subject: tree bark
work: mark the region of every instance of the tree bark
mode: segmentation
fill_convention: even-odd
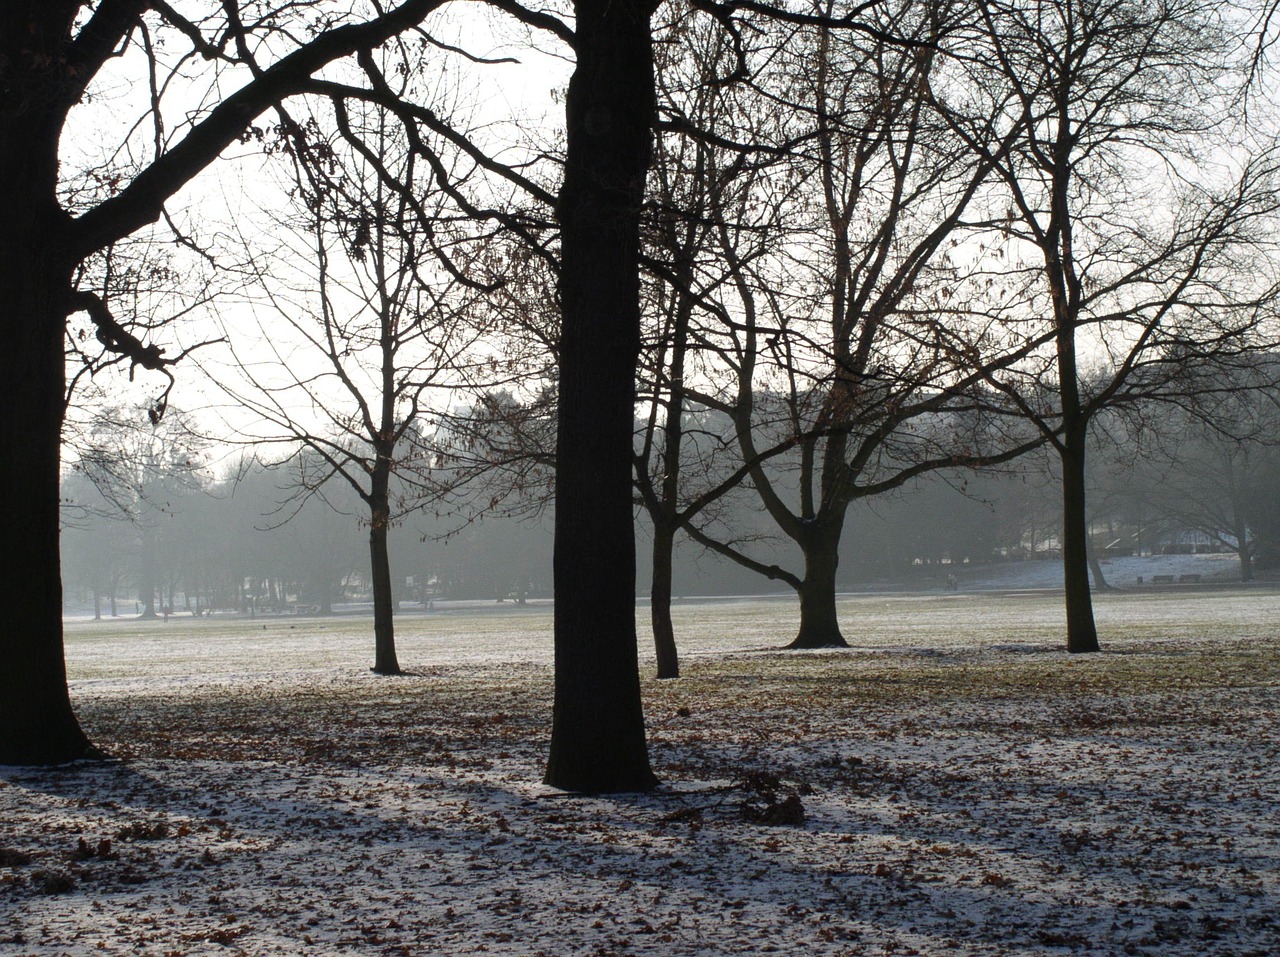
[[[378,675],[402,675],[395,647],[393,595],[387,540],[390,518],[388,494],[390,451],[385,455],[379,450],[372,480],[373,489],[370,498],[370,548],[374,611],[375,661],[372,670]]]
[[[563,790],[595,793],[649,790],[657,784],[648,759],[640,691],[635,616],[635,549],[631,490],[635,381],[640,335],[639,286],[639,217],[650,150],[655,103],[649,3],[642,0],[576,0],[576,64],[566,98],[567,163],[557,211],[561,226],[561,331],[554,568],[555,598],[555,687],[552,735],[545,782]]]
[[[673,568],[674,528],[655,522],[652,554],[651,621],[655,644],[657,675],[659,679],[679,678],[680,673],[679,659],[671,614]]]
[[[799,631],[796,637],[787,647],[793,649],[849,647],[839,627],[836,605],[836,573],[838,565],[838,536],[833,537],[825,534],[816,540],[802,543],[805,561],[805,575],[799,588],[801,615]]]
[[[0,59],[7,73],[0,87],[0,208],[5,212],[0,231],[0,370],[0,501],[7,503],[0,571],[7,595],[4,629],[0,629],[0,764],[55,764],[94,753],[70,707],[64,662],[59,537],[60,442],[64,400],[64,330],[74,263],[66,252],[65,219],[55,200],[59,118],[40,108],[43,60],[32,65],[39,40],[18,15],[0,18]]]
[[[1085,454],[1082,429],[1081,436],[1068,437],[1062,450],[1063,526],[1063,553],[1065,600],[1067,627],[1067,651],[1074,653],[1090,653],[1100,651],[1091,598],[1088,561],[1088,538],[1086,516]]]

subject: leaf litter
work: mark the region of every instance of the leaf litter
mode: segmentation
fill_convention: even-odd
[[[199,675],[187,674],[171,645],[149,671],[134,638],[94,640],[92,675],[112,674],[111,649],[126,649],[135,675],[76,679],[71,690],[86,728],[117,760],[44,769],[0,768],[0,955],[156,954],[605,955],[1123,955],[1270,957],[1280,951],[1280,640],[1274,629],[1277,596],[1255,593],[1170,602],[1165,631],[1149,606],[1141,636],[1104,635],[1105,654],[1069,657],[1048,643],[990,627],[1013,608],[988,599],[950,605],[948,636],[903,641],[912,608],[895,599],[892,631],[861,627],[853,651],[791,654],[760,642],[723,646],[725,621],[762,623],[775,646],[784,605],[705,605],[685,610],[686,677],[644,686],[652,757],[665,785],[652,795],[567,796],[538,784],[547,745],[552,678],[544,649],[522,655],[506,634],[488,660],[475,645],[455,664],[445,636],[401,658],[425,663],[406,678],[380,679],[351,666],[291,670],[265,651],[262,671],[242,671],[233,628],[221,639],[229,669],[205,645]],[[841,608],[847,620],[875,622],[874,599]],[[335,629],[318,631],[316,658],[334,654]],[[348,624],[352,658],[364,655],[359,625]],[[414,618],[400,625],[412,650]],[[68,655],[77,674],[75,629]],[[291,654],[307,645],[294,631]]]

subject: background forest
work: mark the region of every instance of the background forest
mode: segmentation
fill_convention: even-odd
[[[367,525],[354,494],[337,486],[315,495],[298,486],[296,470],[248,461],[220,469],[193,437],[173,428],[152,431],[124,409],[101,437],[105,448],[86,458],[64,481],[63,563],[68,614],[103,616],[174,613],[333,613],[335,604],[368,613],[371,594],[366,543]],[[1093,454],[1090,521],[1092,547],[1101,564],[1117,556],[1217,552],[1235,554],[1238,562],[1222,565],[1224,578],[1273,577],[1280,564],[1280,452],[1273,445],[1224,442],[1209,431],[1176,429],[1183,438],[1176,453],[1127,449],[1107,440]],[[855,509],[842,535],[839,588],[940,587],[951,570],[970,577],[978,568],[951,568],[1060,558],[1059,519],[1049,462],[1039,456],[1001,473],[952,472],[935,475]],[[552,597],[550,505],[531,514],[494,511],[469,520],[417,510],[400,519],[390,539],[395,601],[410,609],[438,600],[521,600]],[[777,593],[779,585],[685,538],[677,544],[674,579],[679,596]],[[738,496],[725,520],[735,528],[753,530],[759,552],[789,552],[748,497]],[[653,540],[643,511],[638,518],[641,550]],[[636,588],[643,596],[651,582],[641,563]],[[111,477],[93,473],[111,464]]]

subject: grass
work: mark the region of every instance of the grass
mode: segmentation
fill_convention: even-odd
[[[372,676],[370,623],[356,619],[75,623],[67,629],[73,700],[91,737],[125,762],[0,773],[0,957],[230,954],[507,955],[511,957],[713,957],[778,953],[823,957],[1273,957],[1280,934],[1280,738],[1280,597],[1267,590],[1103,596],[1097,604],[1105,653],[1080,657],[1064,653],[1057,595],[858,596],[841,605],[851,651],[782,652],[797,625],[792,601],[688,602],[676,608],[685,677],[657,682],[643,642],[644,696],[652,760],[665,786],[652,796],[566,797],[541,786],[552,698],[550,611],[505,606],[400,619],[401,679]]]
[[[648,720],[661,742],[681,709],[728,717],[764,737],[815,707],[833,713],[967,713],[997,703],[1022,702],[1031,714],[1051,703],[1093,715],[1094,723],[1145,709],[1164,722],[1183,720],[1189,695],[1280,685],[1280,637],[1272,623],[1280,619],[1280,597],[1268,592],[1196,592],[1176,597],[1104,596],[1097,605],[1105,652],[1075,657],[1059,650],[1061,612],[1055,595],[852,598],[842,602],[842,619],[853,650],[792,654],[778,649],[796,627],[793,602],[774,600],[679,605],[675,624],[685,652],[683,678],[674,682],[644,681]],[[368,760],[373,746],[432,717],[414,738],[432,751],[503,749],[544,745],[551,698],[549,609],[506,607],[400,618],[400,658],[410,677],[387,680],[365,676],[370,623],[359,619],[221,619],[79,623],[68,627],[68,662],[73,681],[127,679],[117,692],[145,706],[120,710],[115,694],[91,695],[80,707],[94,739],[116,754],[183,757],[211,743],[210,724],[226,747],[252,754],[268,748],[350,762]],[[296,670],[319,677],[302,693],[278,692],[280,673]],[[187,677],[171,691],[153,693],[148,678]],[[336,745],[322,729],[335,724],[354,730]],[[1169,694],[1180,699],[1174,715],[1160,701]]]

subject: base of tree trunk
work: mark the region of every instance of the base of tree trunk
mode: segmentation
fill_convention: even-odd
[[[382,667],[375,665],[370,668],[370,672],[383,676],[393,677],[402,676],[406,673],[398,666]]]
[[[20,748],[0,750],[0,766],[31,767],[49,767],[60,766],[79,761],[100,761],[109,759],[110,755],[93,745],[78,728],[63,737],[68,739],[53,745],[43,742],[29,750]]]
[[[1068,628],[1067,645],[1067,652],[1074,654],[1082,654],[1097,653],[1101,651],[1100,643],[1095,629],[1083,630],[1074,633]]]
[[[850,648],[849,643],[837,632],[833,634],[827,633],[806,634],[803,630],[793,641],[784,647],[790,650],[803,650],[841,648]]]
[[[617,776],[604,783],[600,782],[599,775],[592,770],[585,771],[581,776],[557,767],[550,767],[543,783],[549,786],[568,793],[589,796],[605,794],[619,794],[648,793],[656,790],[660,783],[657,777],[650,771],[639,771],[626,775]]]

